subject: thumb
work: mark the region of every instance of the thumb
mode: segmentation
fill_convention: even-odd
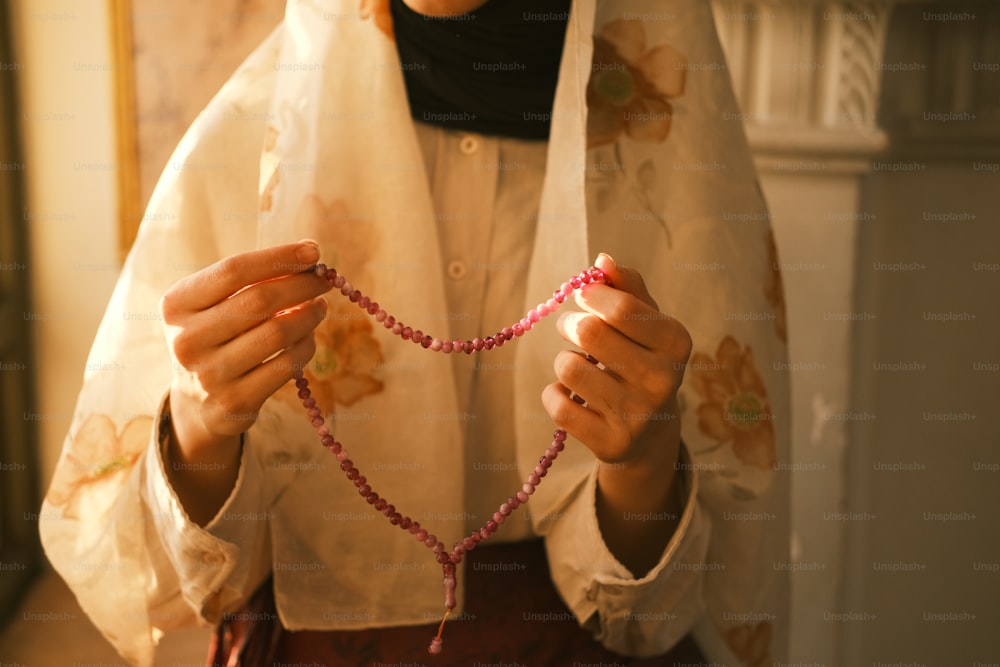
[[[643,278],[637,270],[620,265],[609,255],[602,252],[597,256],[594,265],[603,272],[612,287],[630,294],[658,311],[660,309],[648,291]]]

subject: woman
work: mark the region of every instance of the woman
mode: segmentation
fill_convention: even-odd
[[[91,354],[123,372],[87,378],[67,445],[46,501],[42,532],[48,554],[97,624],[128,659],[148,665],[157,635],[201,619],[220,623],[219,654],[243,652],[244,664],[318,657],[354,664],[424,658],[442,612],[442,576],[428,536],[397,530],[368,505],[321,445],[301,403],[310,400],[373,488],[449,548],[483,525],[534,468],[556,425],[571,437],[526,507],[510,515],[482,548],[470,550],[456,572],[460,602],[437,664],[522,660],[550,664],[666,655],[689,662],[691,632],[708,659],[729,664],[765,664],[785,657],[787,586],[771,564],[787,559],[787,479],[775,464],[787,456],[787,437],[773,416],[785,402],[783,307],[767,216],[753,173],[732,94],[706,2],[610,1],[318,2],[290,1],[283,25],[252,55],[187,133],[158,187]],[[309,268],[323,260],[397,318],[447,340],[467,341],[515,321],[594,256],[610,285],[587,285],[575,297],[581,312],[535,327],[515,343],[473,356],[432,357],[420,345],[402,344]],[[311,392],[300,397],[291,379],[302,372]],[[81,558],[116,567],[82,567]]]

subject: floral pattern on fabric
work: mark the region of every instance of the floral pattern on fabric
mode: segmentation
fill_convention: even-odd
[[[746,624],[729,628],[724,634],[726,642],[740,660],[742,664],[748,667],[759,667],[770,666],[773,662],[770,652],[770,646],[773,630],[771,623],[767,622],[761,622],[752,627]]]
[[[395,41],[393,23],[390,8],[390,0],[360,0],[360,14],[363,19],[372,19],[376,27],[386,35],[391,40]]]
[[[699,430],[720,445],[731,443],[736,458],[746,465],[766,471],[771,470],[776,462],[775,439],[772,414],[764,384],[755,366],[752,351],[749,346],[742,348],[732,336],[726,336],[719,345],[714,359],[700,352],[693,354],[689,363],[692,386],[702,399],[696,410]]]
[[[365,396],[380,393],[384,386],[376,371],[384,361],[381,346],[374,336],[374,328],[369,317],[356,306],[335,293],[327,295],[329,309],[326,317],[316,330],[316,352],[304,371],[314,398],[322,410],[329,412],[337,405],[350,406]],[[318,242],[329,265],[364,290],[370,291],[371,278],[365,259],[374,255],[377,244],[375,234],[356,234],[356,227],[365,223],[362,217],[352,214],[344,199],[336,199],[328,205],[314,195],[308,195],[303,200],[295,219],[295,231],[300,237],[313,239]],[[300,402],[290,384],[289,390],[278,395],[295,406]]]
[[[784,292],[780,264],[778,260],[777,250],[773,232],[769,231],[767,240],[768,250],[768,257],[771,269],[764,289],[765,297],[774,310],[774,319],[776,334],[781,341],[787,343],[787,324]]]
[[[104,501],[103,489],[109,489],[112,493],[121,485],[121,480],[133,466],[149,442],[154,420],[152,416],[139,416],[125,424],[119,433],[113,420],[105,414],[95,413],[88,416],[66,447],[61,464],[57,468],[47,495],[47,501],[54,506],[65,506],[64,515],[68,518],[80,518],[84,512],[94,511],[93,505]]]
[[[647,50],[645,26],[641,20],[617,19],[605,25],[594,38],[593,70],[587,88],[588,120],[588,145],[592,147],[614,142],[623,132],[633,140],[647,142],[663,142],[670,133],[673,114],[671,100],[683,94],[684,90],[687,60],[685,56],[669,45],[661,45]]]

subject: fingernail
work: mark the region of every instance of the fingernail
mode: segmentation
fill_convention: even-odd
[[[308,242],[304,242],[296,251],[296,258],[302,263],[311,265],[317,262],[320,254],[318,245],[312,244]]]
[[[612,266],[617,267],[617,264],[613,258],[609,255],[602,252],[598,254],[595,264],[596,265],[601,262],[601,258],[604,258],[604,263],[611,262]]]
[[[329,308],[329,304],[327,300],[322,297],[318,297],[319,305],[321,312],[321,317],[324,318],[328,312]]]

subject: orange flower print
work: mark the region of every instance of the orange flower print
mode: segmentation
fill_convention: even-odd
[[[772,623],[762,622],[753,627],[748,624],[732,627],[725,632],[725,639],[727,643],[740,660],[742,664],[748,667],[763,667],[772,665],[772,659],[769,648],[773,631]]]
[[[105,414],[95,413],[88,416],[74,436],[63,455],[63,460],[57,468],[47,495],[47,501],[54,506],[65,505],[64,516],[78,519],[91,503],[111,502],[111,497],[102,498],[101,490],[114,489],[121,478],[128,473],[150,441],[154,419],[150,416],[140,416],[126,423],[119,434],[112,419]]]
[[[767,241],[768,247],[768,256],[771,267],[764,290],[765,296],[768,302],[774,308],[776,334],[782,342],[787,342],[787,325],[782,277],[773,232],[769,232]]]
[[[383,389],[383,382],[376,377],[377,370],[384,360],[380,346],[372,334],[373,326],[365,314],[352,304],[337,308],[331,307],[326,318],[316,330],[316,352],[303,373],[309,381],[311,391],[319,406],[325,412],[331,412],[336,404],[350,406],[365,396],[380,393]]]
[[[670,133],[673,111],[670,100],[683,94],[687,62],[686,57],[669,45],[661,45],[647,50],[645,28],[641,20],[616,19],[604,26],[594,38],[593,68],[587,90],[588,116],[588,145],[592,147],[614,142],[622,132],[634,140],[648,142],[663,142]]]
[[[389,4],[391,0],[360,0],[360,14],[363,19],[373,19],[375,26],[385,34],[389,39],[394,41],[394,28]]]
[[[720,444],[731,443],[736,457],[743,463],[766,471],[772,469],[776,461],[772,414],[763,382],[755,367],[751,349],[747,347],[742,349],[733,337],[727,336],[719,343],[715,360],[701,352],[693,354],[689,365],[692,385],[702,399],[696,411],[700,431]]]

